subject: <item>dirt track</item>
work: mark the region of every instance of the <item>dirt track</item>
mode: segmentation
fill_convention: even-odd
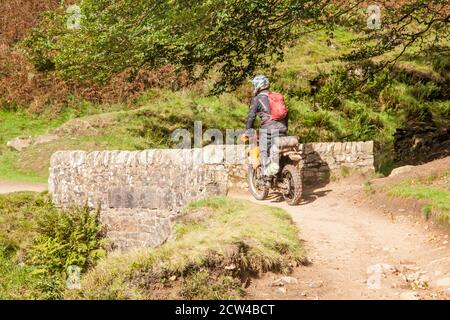
[[[47,190],[47,185],[45,184],[38,184],[22,182],[0,180],[0,194],[4,194],[13,192],[24,191],[35,191],[39,192]]]
[[[384,214],[375,209],[371,209],[363,201],[365,197],[360,183],[333,184],[321,189],[309,192],[301,206],[291,207],[274,199],[265,201],[264,204],[280,207],[288,211],[299,226],[308,257],[312,260],[312,265],[297,268],[292,276],[298,280],[298,284],[288,284],[281,288],[273,287],[272,283],[281,276],[267,275],[253,283],[248,289],[250,298],[255,299],[433,299],[450,298],[450,247],[448,243],[448,235],[441,231],[433,229],[406,211],[393,214]],[[255,201],[248,195],[235,195],[237,197]]]

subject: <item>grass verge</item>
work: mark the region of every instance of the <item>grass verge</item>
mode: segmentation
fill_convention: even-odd
[[[450,172],[446,172],[442,174],[435,175],[422,179],[405,181],[388,189],[387,194],[391,196],[412,198],[420,200],[424,200],[427,204],[422,209],[422,213],[426,219],[433,218],[441,223],[450,227],[450,186],[449,182]]]
[[[239,299],[245,292],[243,288],[250,278],[267,271],[287,273],[293,268],[304,261],[304,252],[298,237],[298,230],[288,214],[283,210],[254,204],[250,202],[222,197],[218,197],[195,202],[188,207],[174,225],[174,234],[168,242],[159,248],[142,250],[121,254],[115,254],[105,259],[83,277],[81,290],[66,292],[66,298],[71,299]]]

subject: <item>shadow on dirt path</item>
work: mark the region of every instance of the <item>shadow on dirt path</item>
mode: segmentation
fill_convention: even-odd
[[[361,184],[349,182],[329,185],[306,194],[305,200],[300,206],[292,207],[283,202],[276,202],[272,199],[259,203],[282,208],[289,212],[299,227],[304,246],[312,265],[297,268],[292,275],[298,283],[286,285],[282,288],[272,286],[273,281],[281,277],[268,273],[248,287],[249,299],[445,299],[450,297],[450,248],[448,244],[448,235],[428,228],[424,222],[418,221],[407,212],[394,218],[377,210],[370,209],[364,201],[366,197],[362,190]],[[256,201],[248,194],[231,194],[232,197]]]

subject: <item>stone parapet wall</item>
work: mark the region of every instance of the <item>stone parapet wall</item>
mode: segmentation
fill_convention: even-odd
[[[101,211],[100,221],[107,231],[108,238],[112,243],[115,249],[125,251],[132,248],[148,246],[156,247],[164,243],[171,234],[171,226],[170,219],[166,213],[158,210],[140,209],[109,209]]]
[[[367,142],[351,142],[341,143],[337,142],[327,143],[309,143],[300,145],[300,150],[303,159],[300,164],[300,169],[302,173],[303,180],[304,184],[329,183],[331,178],[340,178],[344,172],[358,172],[367,173],[374,172],[374,145],[372,141]],[[228,188],[247,189],[247,184],[246,180],[247,174],[247,162],[244,161],[244,165],[238,165],[226,164],[225,168],[227,172],[228,182]],[[235,146],[238,149],[237,154],[245,153],[245,148],[242,146]]]
[[[108,236],[118,248],[125,249],[137,246],[155,246],[164,242],[170,234],[170,219],[178,214],[185,205],[194,200],[209,196],[226,195],[230,188],[246,188],[247,162],[246,147],[242,145],[232,146],[220,146],[207,146],[202,149],[86,152],[82,151],[63,151],[55,153],[51,159],[49,182],[49,190],[56,205],[63,207],[87,205],[92,208],[99,208],[101,219],[106,227]],[[328,182],[331,176],[339,176],[344,168],[367,172],[374,170],[373,142],[349,142],[347,143],[312,143],[299,146],[304,159],[299,166],[305,182]]]
[[[367,142],[347,142],[341,143],[337,142],[331,143],[310,143],[301,145],[301,149],[304,158],[303,165],[303,177],[306,184],[311,184],[317,181],[328,182],[331,177],[339,178],[343,173],[348,171],[369,172],[374,172],[374,145],[372,141]]]
[[[141,208],[172,211],[176,211],[192,200],[211,195],[227,194],[227,177],[223,164],[216,164],[206,165],[200,160],[195,160],[194,156],[198,158],[200,153],[193,150],[146,150],[144,151],[104,151],[98,152],[70,151],[57,152],[52,156],[49,179],[49,191],[53,196],[53,200],[58,206],[87,205],[91,207],[98,207],[102,209],[115,208]]]
[[[170,234],[170,219],[178,214],[179,210],[191,201],[208,196],[227,194],[227,176],[223,164],[204,165],[199,150],[146,150],[137,152],[117,151],[88,152],[78,151],[57,152],[52,156],[49,180],[49,190],[56,205],[63,207],[87,205],[92,208],[100,208],[100,219],[106,230],[107,235],[116,249],[125,250],[135,247],[157,246],[165,242]]]

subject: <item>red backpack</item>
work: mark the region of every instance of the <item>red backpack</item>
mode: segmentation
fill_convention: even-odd
[[[269,107],[271,112],[270,116],[270,120],[279,121],[285,119],[288,113],[288,109],[285,103],[284,96],[281,94],[274,92],[269,92],[268,94],[262,93],[268,96],[269,100]]]

